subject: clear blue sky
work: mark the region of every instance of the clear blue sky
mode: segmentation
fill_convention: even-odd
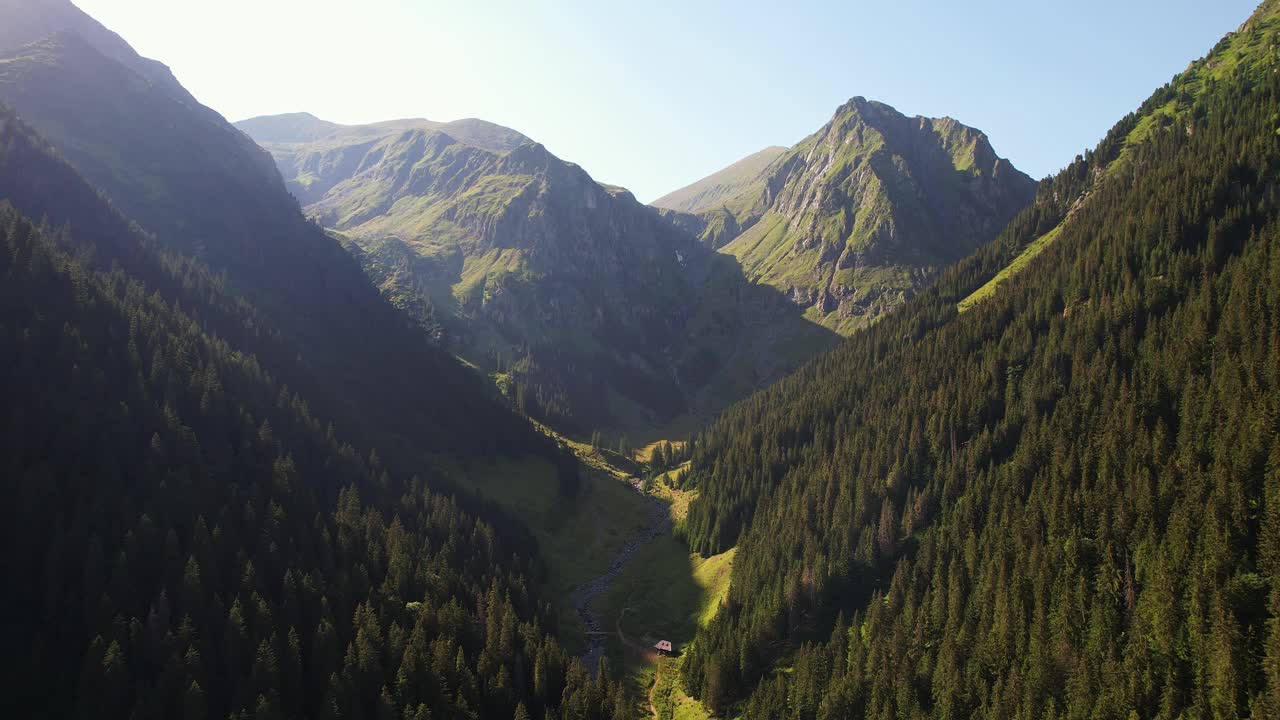
[[[305,110],[332,121],[351,123],[403,117],[445,120],[477,116],[515,128],[587,169],[597,180],[627,186],[646,202],[768,145],[791,145],[821,126],[840,103],[857,94],[888,103],[909,114],[948,115],[988,132],[997,151],[1037,178],[1052,172],[1095,143],[1113,123],[1247,18],[1257,0],[887,0],[661,1],[449,0],[75,0],[78,5],[124,36],[143,54],[164,61],[196,96],[234,121],[256,115]]]

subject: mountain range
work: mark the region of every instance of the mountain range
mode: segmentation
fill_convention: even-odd
[[[835,342],[836,333],[865,325],[903,301],[945,266],[989,240],[1029,200],[1035,184],[993,153],[984,135],[951,120],[907,119],[886,106],[855,98],[820,132],[794,148],[765,150],[663,200],[668,207],[644,207],[625,189],[604,186],[519,133],[478,120],[437,123],[423,119],[344,127],[303,114],[255,118],[237,124],[271,153],[308,215],[343,239],[387,297],[414,316],[450,351],[488,371],[532,416],[579,436],[598,429],[643,435],[645,427],[683,428],[771,381]]]
[[[701,247],[694,238],[622,189],[598,184],[581,167],[562,160],[516,132],[476,120],[443,124],[411,119],[349,128],[294,115],[247,120],[238,125],[270,151],[309,215],[343,241],[384,294],[418,321],[444,347],[491,375],[518,405],[540,420],[583,437],[598,429],[641,435],[648,429],[708,416],[834,343],[835,335],[807,321],[777,293],[746,281],[734,263]]]

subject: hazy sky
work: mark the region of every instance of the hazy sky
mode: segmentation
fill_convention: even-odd
[[[907,114],[948,115],[988,132],[997,151],[1037,178],[1054,171],[1097,142],[1110,126],[1246,18],[1258,0],[878,0],[587,1],[425,0],[75,0],[79,6],[124,36],[140,53],[167,63],[190,92],[231,119],[304,110],[336,122],[355,123],[402,117],[448,120],[475,116],[515,128],[587,169],[597,180],[627,186],[646,202],[766,146],[793,144],[823,125],[838,105],[856,94],[889,103]]]

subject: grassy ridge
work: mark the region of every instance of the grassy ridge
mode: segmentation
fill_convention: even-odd
[[[763,189],[765,170],[779,157],[787,152],[787,147],[768,147],[696,182],[653,201],[652,206],[690,213],[699,213],[725,206],[744,194],[757,193]]]
[[[1260,11],[1241,27],[1240,31],[1226,36],[1203,61],[1195,63],[1173,81],[1176,91],[1154,103],[1150,101],[1138,113],[1132,128],[1123,138],[1123,146],[1116,161],[1099,170],[1098,179],[1116,174],[1130,162],[1139,148],[1158,139],[1162,133],[1177,132],[1194,133],[1196,122],[1204,118],[1205,111],[1199,100],[1208,86],[1228,79],[1234,73],[1280,56],[1280,46],[1276,43],[1280,20],[1273,6]],[[1031,242],[1012,262],[981,287],[958,304],[958,311],[964,312],[993,295],[997,286],[1022,270],[1057,239],[1062,230],[1060,226]]]
[[[959,312],[964,312],[994,295],[998,286],[1028,266],[1033,259],[1040,254],[1054,242],[1061,232],[1062,224],[1058,227],[1033,241],[1006,267],[990,280],[959,303],[957,307]]]

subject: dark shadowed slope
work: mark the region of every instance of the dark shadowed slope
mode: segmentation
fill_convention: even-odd
[[[63,30],[76,33],[103,55],[124,65],[151,83],[162,87],[180,101],[193,105],[195,101],[177,81],[167,66],[157,61],[141,57],[120,36],[106,28],[67,0],[0,0],[0,17],[5,21],[0,24],[0,48],[13,48],[28,44]]]
[[[416,477],[381,459],[380,447],[349,444],[346,418],[314,414],[312,397],[281,378],[299,376],[264,318],[200,263],[169,254],[122,218],[29,128],[0,105],[0,379],[0,471],[6,498],[0,517],[10,590],[0,597],[1,666],[7,679],[6,708],[13,717],[152,718],[185,717],[509,717],[521,706],[540,717],[626,716],[619,685],[594,680],[554,642],[555,616],[534,591],[540,571],[529,535],[481,507],[439,494],[436,475],[424,465]],[[15,206],[45,217],[56,230],[33,225]]]
[[[435,451],[489,453],[501,447],[514,453],[541,442],[498,404],[472,374],[430,344],[370,286],[359,267],[339,245],[303,217],[268,154],[214,112],[195,103],[180,87],[134,68],[151,68],[117,47],[109,57],[84,36],[114,36],[65,2],[43,1],[6,5],[5,20],[58,32],[21,47],[0,49],[0,97],[48,139],[75,169],[170,250],[195,257],[222,274],[230,291],[249,300],[296,349],[296,363],[314,381],[330,390],[315,401],[328,404],[334,413],[360,420],[347,430],[357,436],[399,437],[407,454]]]

